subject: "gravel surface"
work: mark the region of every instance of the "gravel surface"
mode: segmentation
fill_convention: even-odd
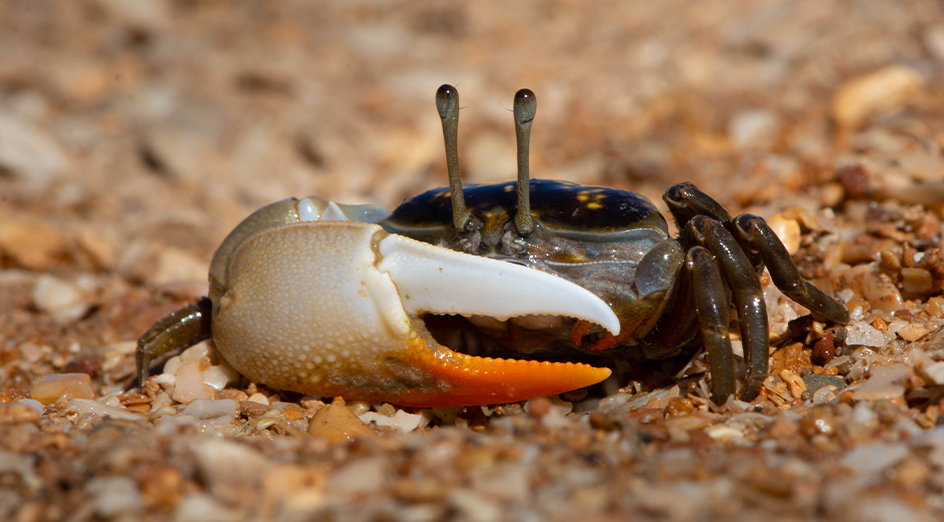
[[[199,2],[180,0],[10,0],[0,3],[0,520],[27,522],[50,520],[392,520],[523,521],[556,520],[940,520],[944,514],[944,253],[940,248],[944,198],[944,7],[933,1],[529,2]],[[395,206],[405,197],[445,184],[442,138],[432,95],[446,81],[462,92],[460,156],[468,183],[512,180],[515,168],[511,99],[517,88],[531,87],[540,101],[531,146],[533,176],[632,189],[661,204],[661,193],[673,183],[690,179],[733,211],[768,217],[806,277],[846,302],[853,318],[848,327],[817,323],[765,281],[771,325],[771,371],[756,401],[711,405],[703,357],[677,373],[653,364],[591,390],[504,406],[416,410],[279,393],[241,378],[205,343],[177,355],[141,389],[123,390],[133,374],[135,341],[155,320],[205,294],[209,259],[228,231],[253,210],[274,200],[310,194],[337,201]]]

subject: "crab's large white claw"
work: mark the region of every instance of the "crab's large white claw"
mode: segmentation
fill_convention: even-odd
[[[581,364],[492,359],[462,355],[438,344],[426,330],[419,313],[482,315],[501,319],[532,314],[566,315],[596,323],[617,335],[619,321],[607,305],[587,290],[554,276],[501,261],[459,253],[387,233],[377,225],[347,221],[294,223],[261,230],[244,240],[232,254],[227,265],[220,295],[214,303],[213,336],[224,357],[240,372],[271,387],[322,396],[339,396],[420,406],[468,405],[507,402],[566,391],[599,382],[609,375],[609,370]]]
[[[500,320],[527,315],[557,315],[585,320],[602,326],[615,336],[620,332],[620,321],[610,307],[597,296],[585,289],[564,279],[520,265],[445,249],[398,235],[390,235],[379,242],[380,262],[377,267],[380,272],[390,275],[400,292],[404,309],[414,315],[429,313],[456,315],[484,315]]]

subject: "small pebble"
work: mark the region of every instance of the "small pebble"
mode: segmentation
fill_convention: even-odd
[[[835,182],[827,182],[820,186],[819,203],[825,207],[836,207],[841,203],[845,195],[844,187],[841,183]]]
[[[814,405],[819,405],[831,402],[837,397],[838,388],[832,385],[829,385],[821,387],[812,393],[811,399]]]
[[[811,438],[816,435],[831,435],[837,430],[837,419],[832,409],[828,406],[816,406],[811,413],[801,419],[799,423],[800,431],[809,438]]]
[[[854,128],[861,124],[871,115],[880,112],[892,112],[900,109],[917,95],[922,90],[924,81],[920,74],[912,68],[901,65],[892,65],[847,81],[838,89],[832,99],[831,114],[834,120],[843,128]]]
[[[109,418],[126,421],[137,422],[143,421],[144,417],[134,414],[123,409],[107,405],[93,400],[85,399],[72,399],[68,403],[63,411],[70,414],[79,414],[92,413],[100,416],[104,418]]]
[[[728,126],[728,134],[734,147],[741,150],[750,149],[761,149],[769,147],[773,142],[779,129],[777,118],[771,111],[762,110],[750,110],[736,113],[731,119]]]
[[[239,403],[240,414],[251,419],[259,417],[263,415],[271,409],[268,405],[255,401],[246,400]]]
[[[44,273],[39,277],[31,295],[35,307],[41,311],[50,315],[58,322],[70,322],[78,319],[85,315],[91,305],[89,293],[84,289],[75,284]]]
[[[849,418],[859,424],[866,426],[874,427],[878,421],[878,416],[874,411],[870,402],[860,402],[854,406]]]
[[[904,460],[911,453],[904,443],[871,443],[857,446],[846,453],[841,463],[847,467],[856,469],[864,476],[877,479],[878,474]]]
[[[726,425],[716,425],[705,428],[704,432],[712,438],[716,440],[725,441],[744,437],[743,431]]]
[[[807,389],[805,383],[798,374],[788,369],[780,370],[779,376],[786,383],[791,394],[795,398],[800,398]]]
[[[25,405],[21,401],[17,403],[0,403],[0,425],[18,424],[23,423],[39,424],[42,413],[42,409],[38,411],[29,405]],[[38,401],[30,401],[35,403]]]
[[[111,269],[115,265],[117,258],[117,250],[114,239],[111,234],[91,226],[89,228],[81,229],[77,235],[77,241],[78,245],[91,259],[97,268],[102,269]]]
[[[478,522],[496,522],[502,519],[502,509],[498,503],[470,489],[464,488],[460,488],[452,491],[449,495],[450,502],[455,509],[465,517],[463,519]]]
[[[666,426],[670,431],[675,430],[690,431],[703,429],[709,427],[713,421],[712,419],[703,415],[695,414],[688,415],[671,417],[666,420]]]
[[[181,362],[192,361],[201,359],[204,357],[211,357],[211,351],[206,341],[204,341],[190,347],[183,351],[179,356]]]
[[[939,296],[935,296],[928,299],[926,307],[927,312],[934,317],[939,318],[944,318],[944,297]]]
[[[182,413],[193,416],[198,419],[213,424],[223,424],[232,422],[237,416],[238,409],[235,401],[228,399],[217,400],[201,399],[196,399],[186,406]]]
[[[171,464],[166,462],[152,462],[138,467],[135,473],[135,477],[140,485],[145,505],[151,509],[170,509],[178,505],[181,496],[183,479],[181,472]]]
[[[263,486],[267,496],[282,500],[288,500],[294,508],[306,510],[315,508],[324,503],[323,484],[325,480],[324,472],[316,468],[303,466],[293,463],[280,463],[275,465],[265,473],[263,480]]]
[[[927,28],[923,33],[923,42],[933,56],[940,61],[944,61],[944,27],[938,23]]]
[[[865,377],[869,370],[870,365],[870,361],[868,357],[864,357],[855,361],[854,363],[849,364],[847,369],[845,371],[845,377],[851,381],[855,381]],[[839,366],[840,373],[843,373],[843,366]]]
[[[180,356],[179,355],[169,358],[165,363],[163,369],[163,375],[172,375],[176,381],[176,374],[180,368],[183,362]]]
[[[100,424],[104,419],[100,415],[93,413],[83,413],[74,418],[73,424],[77,430],[90,431]]]
[[[166,28],[172,23],[173,17],[170,6],[163,2],[150,1],[138,2],[110,1],[98,1],[95,5],[104,11],[111,22],[126,26],[135,30],[145,32],[156,32]]]
[[[904,340],[910,342],[916,341],[926,336],[930,331],[929,327],[916,323],[908,323],[900,328],[897,332],[898,336]]]
[[[886,337],[881,331],[864,322],[858,322],[846,327],[847,332],[845,341],[847,345],[854,346],[865,346],[883,348],[889,343]]]
[[[597,412],[593,412],[589,416],[590,425],[595,429],[607,431],[613,431],[618,430],[622,427],[614,416],[609,414]]]
[[[208,399],[212,398],[208,392],[208,387],[205,385],[201,369],[201,363],[202,359],[198,360],[193,360],[182,363],[176,374],[176,381],[173,395],[173,399],[183,404],[188,404],[193,401],[199,399]]]
[[[361,438],[376,438],[376,434],[366,425],[345,405],[343,400],[336,399],[333,403],[327,405],[316,413],[309,424],[308,431],[310,435],[323,438],[332,444],[351,441]]]
[[[256,392],[258,393],[254,393],[248,397],[247,401],[253,402],[268,406],[269,402],[268,398],[264,394]]]
[[[936,362],[924,367],[923,372],[935,385],[944,385],[944,361],[940,362]]]
[[[691,399],[687,398],[677,397],[670,400],[668,405],[666,407],[666,415],[673,416],[688,415],[696,411],[694,404]]]
[[[344,465],[331,474],[326,483],[326,492],[330,495],[366,495],[380,493],[385,486],[386,478],[390,474],[388,462],[382,457],[369,457],[355,460]]]
[[[38,223],[23,223],[4,219],[0,221],[0,252],[9,257],[15,266],[22,267],[37,272],[44,272],[49,270],[67,256],[69,245],[67,238],[57,229]]]
[[[908,292],[925,294],[932,291],[933,282],[931,274],[928,270],[921,268],[902,268],[900,271],[902,278],[901,282],[902,289]]]
[[[904,308],[904,301],[897,287],[889,277],[878,270],[877,263],[868,263],[855,266],[847,270],[843,275],[843,280],[849,284],[850,288],[867,300],[873,309],[889,313],[893,313]],[[850,308],[850,316],[855,323],[863,320],[863,310],[858,306]]]
[[[91,377],[87,374],[81,373],[79,374],[67,374],[49,375],[33,385],[30,389],[30,397],[44,404],[51,404],[60,400],[81,399],[91,399],[95,396],[91,386]]]
[[[46,187],[50,182],[64,174],[68,166],[68,161],[64,151],[51,135],[30,122],[6,113],[0,113],[0,167],[14,176],[24,179],[33,190],[40,190]]]
[[[190,493],[181,500],[176,509],[173,519],[176,522],[237,522],[247,518],[238,512],[221,504],[208,495],[200,493]]]
[[[619,393],[607,396],[600,401],[597,411],[616,415],[616,414],[628,412],[634,409],[645,407],[653,407],[659,409],[664,409],[669,403],[673,399],[679,396],[679,385],[675,385],[669,388],[663,388],[634,397],[631,393]]]
[[[818,365],[824,366],[832,360],[836,353],[835,337],[832,331],[827,330],[822,338],[815,342],[811,352],[811,362]]]
[[[268,462],[262,454],[250,445],[233,440],[218,440],[210,439],[193,447],[193,451],[200,475],[214,495],[228,497],[232,492],[242,489],[252,491],[259,487],[263,473],[269,466]]]
[[[421,410],[420,413],[414,414],[408,413],[402,410],[398,410],[393,417],[389,417],[373,412],[365,412],[359,416],[360,420],[368,424],[372,423],[378,426],[392,427],[402,432],[410,432],[415,430],[420,427],[424,427],[429,423],[432,418],[432,412],[429,410]]]
[[[203,372],[204,383],[219,392],[229,386],[236,384],[239,380],[240,374],[227,364],[221,364],[212,366]]]
[[[853,391],[853,399],[858,400],[873,400],[890,399],[903,396],[905,391],[905,381],[912,372],[910,368],[903,364],[894,364],[889,366],[873,367],[869,379]]]
[[[845,387],[846,383],[844,379],[833,375],[819,374],[810,374],[803,378],[803,381],[808,391],[815,394],[819,389],[828,386],[834,386],[837,390]]]
[[[133,479],[126,477],[97,477],[90,480],[87,485],[87,492],[92,495],[96,513],[100,518],[109,519],[121,515],[130,515],[141,511],[143,507],[142,498],[138,485]]]
[[[553,405],[548,397],[538,397],[527,401],[524,409],[532,418],[540,418],[549,413]]]
[[[374,410],[378,413],[385,416],[390,417],[394,416],[397,410],[392,404],[384,403],[380,405],[374,405]]]
[[[863,500],[862,507],[862,513],[868,513],[867,517],[863,519],[872,522],[893,522],[912,521],[919,522],[926,521],[930,522],[932,519],[925,515],[923,511],[916,510],[914,506],[910,505],[908,501],[888,495],[883,495],[873,498],[868,498]]]
[[[68,103],[80,106],[94,106],[104,101],[112,91],[113,84],[110,69],[99,61],[86,57],[76,57],[69,60],[59,62],[49,70],[45,77],[56,94]]]
[[[350,401],[345,403],[351,410],[353,412],[358,416],[371,410],[370,402],[362,401]]]
[[[32,399],[20,399],[19,404],[29,407],[37,411],[41,416],[45,412],[45,408],[43,404],[36,400]]]
[[[62,369],[63,373],[84,373],[89,375],[94,378],[101,375],[102,367],[102,361],[100,358],[93,356],[83,356],[69,361]]]
[[[18,350],[21,360],[31,363],[39,362],[53,352],[52,347],[45,345],[41,345],[33,343],[24,343],[18,346]],[[68,372],[71,373],[84,373],[82,372]]]
[[[513,461],[498,462],[491,466],[483,466],[471,469],[469,475],[472,488],[477,492],[485,495],[491,499],[513,503],[524,503],[531,497],[531,490],[532,476],[534,472],[532,466]]]

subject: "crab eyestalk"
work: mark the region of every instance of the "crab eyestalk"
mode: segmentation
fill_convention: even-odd
[[[466,208],[458,161],[457,140],[459,109],[459,96],[456,88],[445,83],[436,92],[436,104],[442,123],[446,154],[447,165],[453,212],[453,222],[457,233],[467,230],[471,217],[470,213]]]
[[[529,145],[532,122],[536,113],[536,96],[530,89],[521,89],[515,94],[513,109],[515,125],[517,148],[517,167],[518,171],[517,194],[518,198],[515,225],[519,234],[523,236],[529,235],[533,229],[533,223],[530,208],[529,150]]]

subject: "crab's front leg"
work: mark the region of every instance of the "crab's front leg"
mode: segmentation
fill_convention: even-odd
[[[244,233],[237,244],[227,246],[226,263],[215,264],[212,275],[212,334],[219,351],[234,368],[256,381],[275,388],[322,396],[335,396],[418,406],[470,405],[507,402],[566,391],[595,383],[607,377],[610,370],[579,364],[481,358],[460,354],[436,343],[421,320],[424,314],[482,315],[500,320],[527,315],[550,315],[572,317],[593,322],[616,334],[620,323],[610,308],[591,292],[560,278],[518,265],[448,250],[383,231],[379,226],[359,221],[297,221]]]

